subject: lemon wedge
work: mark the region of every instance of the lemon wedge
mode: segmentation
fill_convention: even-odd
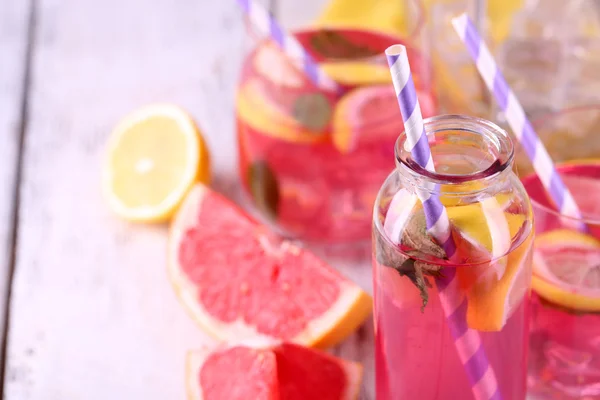
[[[477,265],[460,267],[456,272],[462,289],[468,296],[467,322],[469,327],[482,331],[500,331],[511,313],[520,302],[528,289],[531,275],[530,249],[531,245],[531,235],[516,249],[509,253],[513,240],[525,224],[525,215],[505,212],[499,201],[494,197],[489,197],[479,203],[466,206],[448,207],[447,211],[452,225],[457,231],[454,237],[458,247],[458,254]]]
[[[185,111],[173,105],[159,104],[144,107],[126,116],[113,131],[108,144],[108,150],[103,171],[103,191],[112,209],[120,216],[131,221],[150,222],[159,222],[169,219],[193,184],[198,181],[208,183],[210,176],[210,162],[208,150],[195,123]]]

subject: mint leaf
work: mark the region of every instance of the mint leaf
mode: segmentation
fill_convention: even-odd
[[[421,213],[415,213],[409,219],[400,240],[400,244],[422,255],[429,255],[439,259],[446,259],[446,254],[442,247],[434,241],[427,232],[425,216]]]
[[[427,277],[437,277],[441,276],[441,267],[416,260],[402,253],[394,246],[389,243],[385,242],[383,238],[378,235],[376,237],[376,257],[379,264],[396,270],[400,276],[407,277],[416,286],[419,291],[422,302],[421,310],[423,313],[429,298],[428,290],[432,285]]]
[[[425,217],[423,213],[415,213],[408,221],[400,239],[400,247],[408,249],[403,254],[399,248],[385,241],[380,235],[376,235],[375,246],[376,256],[379,264],[395,269],[400,275],[409,278],[419,291],[422,302],[421,310],[423,313],[429,299],[428,288],[432,287],[431,283],[428,277],[437,278],[442,276],[441,266],[417,260],[427,255],[440,259],[446,259],[445,251],[427,233]]]

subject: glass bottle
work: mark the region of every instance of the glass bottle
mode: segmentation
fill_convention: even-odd
[[[446,115],[425,119],[425,129],[428,135],[436,172],[429,172],[419,167],[404,148],[406,136],[401,134],[395,145],[396,168],[388,177],[380,190],[374,206],[373,239],[373,264],[376,352],[377,400],[408,399],[432,400],[447,399],[525,399],[529,293],[531,279],[532,213],[528,196],[513,170],[513,145],[505,131],[489,121],[465,116]],[[422,199],[439,196],[448,218],[451,238],[457,249],[450,258],[427,231]]]

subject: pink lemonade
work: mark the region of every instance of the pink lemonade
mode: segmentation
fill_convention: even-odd
[[[379,193],[374,210],[373,241],[374,318],[376,345],[376,384],[378,400],[442,400],[497,399],[524,400],[526,393],[526,374],[529,325],[529,295],[533,234],[531,207],[524,188],[512,170],[512,145],[505,132],[491,123],[470,117],[443,116],[430,119],[425,125],[427,132],[436,132],[430,143],[436,170],[445,174],[420,175],[403,153],[402,135],[396,145],[397,169],[388,177]],[[445,207],[457,251],[451,257],[428,234],[421,197],[423,191],[436,186],[422,184],[428,179],[438,183],[438,189],[432,189]],[[452,286],[459,301],[449,301],[448,286]],[[452,282],[438,290],[439,282],[452,275]]]
[[[535,399],[600,399],[600,170],[600,160],[583,162],[574,161],[558,167],[559,172],[572,193],[579,207],[588,230],[588,233],[578,231],[576,221],[560,216],[545,195],[537,176],[528,176],[523,182],[532,200],[535,217],[536,233],[531,321],[530,355],[528,384]]]
[[[471,387],[457,353],[435,286],[431,287],[427,305],[422,313],[419,306],[421,299],[412,282],[389,267],[377,266],[379,272],[375,309],[377,392],[377,400],[414,399],[473,399]],[[505,399],[525,399],[526,379],[523,366],[527,364],[528,310],[526,299],[524,295],[514,306],[510,316],[499,332],[482,332],[481,337],[489,362],[494,368],[500,391]],[[528,240],[521,243],[521,247],[527,247],[532,243]],[[460,266],[456,268],[480,268],[481,266]]]
[[[245,61],[237,95],[236,108],[239,155],[239,171],[245,190],[260,213],[286,234],[311,241],[330,242],[344,242],[368,239],[370,234],[372,206],[379,187],[393,166],[393,144],[403,129],[401,117],[386,61],[381,55],[387,46],[403,41],[399,38],[371,31],[346,30],[308,30],[297,32],[296,36],[328,74],[344,87],[343,93],[328,93],[314,86],[271,41],[260,41]],[[409,55],[414,69],[423,115],[428,116],[435,114],[435,105],[431,90],[430,63],[412,49]]]
[[[377,290],[382,293],[378,298],[376,321],[377,340],[376,344],[377,400],[410,399],[473,399],[471,388],[460,361],[441,306],[437,290],[433,287],[430,292],[431,298],[423,314],[415,305],[420,299],[410,280],[391,275],[388,283],[394,282],[394,292],[389,293],[380,286]],[[521,399],[525,398],[526,378],[521,366],[527,363],[528,308],[524,297],[513,311],[500,332],[481,333],[484,348],[489,361],[494,367],[500,390],[504,398]],[[419,321],[419,325],[411,328],[411,321]]]

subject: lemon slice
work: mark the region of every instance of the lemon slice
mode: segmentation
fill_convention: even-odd
[[[300,125],[297,120],[278,104],[268,98],[267,94],[263,89],[259,81],[255,79],[251,79],[240,87],[236,99],[236,106],[238,117],[241,121],[262,134],[287,142],[309,144],[322,142],[328,138],[326,131],[312,131]]]
[[[459,231],[462,237],[468,241],[473,245],[481,247],[487,251],[488,255],[499,257],[507,252],[510,246],[512,236],[519,230],[523,222],[523,216],[518,214],[512,214],[504,212],[504,197],[497,199],[493,197],[489,197],[478,203],[464,206],[448,207],[447,210],[451,225],[456,227]]]
[[[529,288],[531,275],[531,248],[533,233],[530,233],[528,237],[514,250],[507,255],[505,271],[499,279],[489,279],[476,283],[467,296],[468,305],[467,314],[467,323],[469,327],[482,331],[500,331],[512,313],[521,303]]]
[[[451,224],[459,232],[453,236],[458,246],[458,254],[473,264],[486,262],[482,264],[462,267],[456,271],[462,290],[466,292],[468,301],[467,320],[469,327],[482,331],[497,331],[501,329],[512,312],[528,289],[530,274],[529,250],[532,242],[524,243],[506,257],[513,239],[524,225],[525,215],[505,212],[502,204],[494,197],[489,197],[476,204],[446,208]]]
[[[323,63],[322,66],[324,72],[334,80],[343,84],[355,86],[361,86],[375,84],[391,84],[391,77],[388,65],[371,64],[364,61],[338,61],[334,63]]]
[[[539,296],[552,303],[574,310],[595,312],[600,311],[600,241],[589,235],[575,231],[560,229],[541,234],[535,241],[535,252],[533,265],[534,271],[532,282],[532,288]]]
[[[210,163],[208,150],[193,120],[180,108],[170,105],[151,105],[136,111],[125,117],[113,131],[108,144],[108,155],[104,165],[103,182],[104,192],[112,209],[120,216],[133,221],[156,222],[167,220],[174,212],[192,185],[197,181],[208,183],[210,174]]]

